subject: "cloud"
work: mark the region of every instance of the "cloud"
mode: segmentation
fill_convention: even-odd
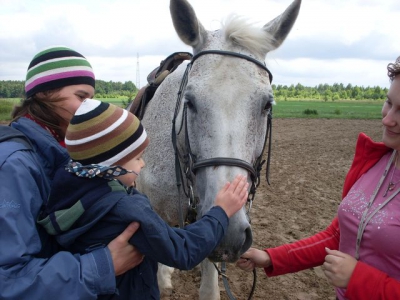
[[[147,74],[157,66],[163,58],[176,51],[192,51],[189,47],[183,44],[176,35],[169,13],[169,0],[118,0],[114,1],[96,0],[68,0],[49,1],[39,0],[32,2],[17,0],[0,0],[0,73],[0,80],[23,80],[30,60],[38,51],[50,45],[67,45],[84,54],[92,63],[98,79],[118,81],[136,81],[137,66],[139,62],[140,83],[145,85]],[[393,28],[400,12],[400,2],[396,0],[339,0],[333,1],[303,0],[299,16],[287,39],[279,49],[268,54],[266,60],[275,75],[274,83],[291,84],[300,83],[307,86],[311,86],[321,83],[338,83],[369,86],[378,85],[389,87],[386,75],[386,65],[400,55],[400,40]],[[190,0],[201,23],[209,30],[219,29],[222,20],[232,12],[247,17],[258,26],[262,26],[283,12],[291,2],[279,0]]]

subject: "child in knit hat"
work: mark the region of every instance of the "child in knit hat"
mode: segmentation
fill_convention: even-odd
[[[79,108],[67,129],[65,143],[72,159],[65,169],[61,168],[55,175],[49,200],[38,222],[51,234],[56,236],[58,242],[69,251],[80,253],[86,253],[106,244],[120,233],[131,221],[140,222],[140,228],[130,241],[144,256],[143,262],[135,268],[116,278],[118,292],[114,291],[113,299],[160,299],[160,294],[157,282],[157,262],[173,267],[186,270],[191,269],[204,260],[219,243],[227,229],[229,218],[243,207],[247,199],[248,182],[244,176],[237,176],[231,183],[227,183],[216,196],[214,207],[199,220],[182,229],[171,227],[154,212],[148,198],[132,187],[144,164],[142,154],[149,142],[146,132],[138,119],[131,113],[114,105],[91,99],[86,99]]]

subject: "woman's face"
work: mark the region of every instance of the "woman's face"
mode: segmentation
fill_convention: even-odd
[[[56,102],[57,108],[56,112],[65,122],[61,126],[63,131],[65,132],[70,120],[71,120],[76,111],[84,100],[87,98],[93,98],[94,94],[94,88],[89,85],[84,84],[80,85],[75,85],[67,86],[61,89],[58,93],[57,97],[63,100]]]
[[[383,137],[382,142],[387,146],[393,149],[400,151],[400,74],[394,78],[387,95],[387,99],[384,104],[382,110]]]

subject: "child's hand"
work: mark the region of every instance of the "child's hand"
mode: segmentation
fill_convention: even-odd
[[[270,266],[271,266],[271,261],[270,257],[267,252],[253,248],[250,248],[248,251],[241,255],[240,259],[236,262],[236,266],[243,270],[248,271],[248,272],[253,270],[253,269],[257,267],[262,268],[266,268]]]
[[[222,189],[218,193],[215,200],[215,205],[221,207],[225,212],[229,218],[242,208],[246,202],[248,197],[248,185],[247,178],[241,175],[237,175],[231,183],[226,183]]]
[[[336,250],[332,250],[325,248],[327,254],[324,264],[322,265],[322,269],[327,277],[329,282],[333,285],[340,288],[346,288],[348,284],[355,267],[358,261],[353,257],[349,255],[342,252]]]

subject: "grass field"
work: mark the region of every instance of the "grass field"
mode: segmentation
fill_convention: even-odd
[[[384,102],[378,101],[343,101],[331,102],[309,101],[279,101],[273,108],[273,116],[276,118],[317,118],[340,119],[381,119],[381,109]]]
[[[339,119],[381,119],[381,110],[383,103],[380,101],[334,101],[336,102],[308,101],[278,101],[276,105],[273,108],[273,114],[274,118],[316,118]],[[20,99],[0,99],[0,121],[6,122],[10,120],[10,113],[14,104],[19,103]],[[127,99],[121,98],[111,98],[101,100],[123,107],[127,104]]]
[[[102,99],[98,99],[106,102],[112,103],[116,105],[121,107],[125,107],[127,105],[128,99],[127,97],[123,98],[112,98]]]
[[[20,99],[18,98],[1,98],[0,101],[0,122],[5,123],[9,121],[10,121],[10,114],[14,105],[20,103]],[[127,98],[109,98],[107,99],[99,99],[101,100],[112,103],[121,107],[123,107],[127,104],[128,100]]]

